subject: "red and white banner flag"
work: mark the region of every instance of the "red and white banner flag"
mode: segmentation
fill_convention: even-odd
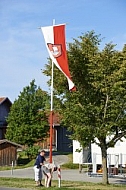
[[[41,27],[42,32],[44,36],[45,41],[47,49],[49,53],[50,57],[54,63],[59,69],[67,78],[69,86],[69,90],[75,90],[75,86],[71,79],[71,77],[68,64],[67,54],[66,49],[65,32],[65,25],[63,24],[59,25],[58,25],[43,27]]]

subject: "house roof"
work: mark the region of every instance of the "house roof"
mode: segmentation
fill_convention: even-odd
[[[60,123],[61,117],[59,113],[53,113],[53,125],[56,126],[60,126]],[[50,125],[50,114],[48,117],[48,122]]]
[[[3,102],[7,101],[11,104],[12,104],[10,100],[6,97],[0,97],[0,106]]]
[[[7,98],[3,97],[0,97],[0,104],[2,104],[2,102]]]
[[[0,139],[0,144],[7,143],[9,143],[19,148],[22,148],[22,145],[16,143],[8,140],[6,139],[2,139],[1,141]]]

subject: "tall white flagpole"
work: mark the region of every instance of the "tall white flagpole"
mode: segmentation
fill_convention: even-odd
[[[53,125],[53,79],[54,73],[53,75],[54,68],[54,64],[52,60],[52,65],[51,80],[51,103],[50,118],[50,152],[49,157],[50,159],[50,163],[52,163],[52,141],[53,129],[52,131]],[[53,19],[53,25],[55,25],[55,19]]]
[[[52,60],[52,69],[51,76],[52,74],[51,79],[51,111],[53,111],[53,79],[54,73],[53,75],[54,68],[54,64]],[[55,19],[53,19],[53,25],[55,25]]]

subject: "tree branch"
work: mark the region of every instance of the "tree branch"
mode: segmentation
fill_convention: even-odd
[[[113,145],[114,146],[116,142],[126,135],[126,131],[122,131],[124,132],[118,133],[118,135],[116,135],[107,143],[107,147],[111,147],[112,143]]]
[[[108,95],[107,93],[106,100],[106,101],[104,109],[104,115],[103,120],[105,120],[107,108],[108,100]]]

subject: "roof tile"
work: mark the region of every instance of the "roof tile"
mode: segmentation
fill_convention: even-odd
[[[0,97],[0,104],[7,98],[5,97]]]

